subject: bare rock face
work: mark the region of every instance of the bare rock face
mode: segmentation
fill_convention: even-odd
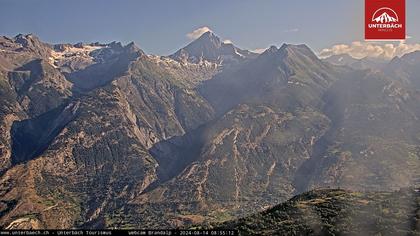
[[[48,44],[41,42],[39,38],[32,34],[24,35],[20,34],[13,38],[3,37],[5,36],[0,37],[0,53],[1,51],[0,61],[3,68],[8,70],[16,68],[30,62],[32,60],[41,58],[46,59],[48,58],[52,51],[52,46]]]
[[[4,219],[10,219],[9,217],[23,217],[27,214],[35,214],[37,219],[49,228],[55,228],[70,227],[78,221],[88,223],[102,217],[102,213],[113,207],[119,198],[127,200],[133,192],[137,191],[141,192],[154,177],[155,161],[149,155],[136,135],[132,120],[126,116],[129,108],[126,102],[118,95],[118,90],[114,90],[112,96],[99,90],[97,95],[103,105],[98,104],[96,99],[87,99],[70,103],[55,117],[50,120],[51,127],[63,128],[52,138],[48,136],[47,144],[42,145],[46,150],[37,150],[39,154],[36,158],[26,159],[27,163],[18,166],[25,169],[25,177],[18,180],[10,186],[11,190],[4,193],[4,198],[19,201],[21,207],[8,212]],[[20,190],[25,192],[24,197],[14,192],[18,185],[29,181],[30,187]],[[63,215],[65,222],[57,222],[49,215],[55,213]],[[6,172],[5,176],[11,175],[15,167]],[[103,122],[103,126],[98,129],[97,122]],[[48,128],[43,135],[49,134]],[[40,142],[45,140],[40,136]],[[25,160],[21,158],[20,163]],[[34,202],[34,198],[39,200]],[[99,109],[95,108],[99,105]]]
[[[17,93],[17,99],[21,106],[29,116],[34,117],[53,109],[60,105],[72,95],[72,84],[64,78],[65,77],[49,64],[42,60],[38,59],[22,66],[9,73],[9,82],[11,86]]]
[[[160,174],[161,180],[175,175],[168,181],[161,184],[162,186],[138,197],[136,203],[140,205],[152,204],[165,206],[169,204],[168,199],[180,199],[171,201],[171,206],[186,212],[206,214],[210,211],[218,211],[222,209],[230,209],[231,214],[235,213],[241,215],[269,206],[274,202],[280,202],[290,197],[295,191],[293,183],[297,167],[310,158],[312,146],[323,134],[329,126],[329,121],[324,115],[311,111],[300,111],[296,114],[277,112],[266,106],[258,106],[240,105],[206,128],[193,138],[188,137],[183,142],[171,141],[162,144],[152,151],[161,165]],[[196,140],[188,149],[182,149],[184,143],[188,143],[188,139]],[[165,147],[173,151],[165,153]],[[191,158],[188,164],[181,162]],[[178,174],[173,172],[174,168],[179,170]],[[179,164],[183,168],[175,168]],[[178,145],[177,149],[172,147]],[[197,146],[202,147],[197,150]]]
[[[362,191],[397,190],[401,188],[415,185],[418,180],[417,174],[419,166],[418,157],[419,144],[418,134],[420,130],[418,126],[419,108],[416,104],[419,98],[416,91],[403,87],[401,83],[376,72],[367,73],[361,72],[351,74],[343,80],[339,81],[328,90],[325,98],[328,104],[326,112],[334,121],[333,130],[324,137],[323,144],[328,146],[317,159],[317,164],[312,166],[315,171],[310,182],[310,187],[319,187],[334,186]],[[401,172],[396,169],[405,170]]]
[[[1,132],[0,143],[0,170],[2,171],[10,167],[12,163],[12,131],[14,123],[26,118],[38,116],[58,107],[63,104],[65,100],[72,96],[72,84],[60,73],[54,68],[46,62],[48,57],[52,50],[51,46],[42,42],[34,35],[19,35],[13,38],[2,37],[0,40],[0,89],[1,93],[0,112],[0,128]]]

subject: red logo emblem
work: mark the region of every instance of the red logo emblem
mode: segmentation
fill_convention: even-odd
[[[404,40],[406,37],[406,29],[405,6],[405,0],[365,0],[365,40]]]

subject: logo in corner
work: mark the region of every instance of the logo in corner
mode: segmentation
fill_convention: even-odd
[[[372,21],[378,23],[389,23],[398,22],[398,16],[396,12],[390,8],[386,7],[384,7],[379,9],[373,14]]]
[[[390,0],[386,1],[382,0],[365,0],[365,40],[401,40],[405,39],[405,0]]]

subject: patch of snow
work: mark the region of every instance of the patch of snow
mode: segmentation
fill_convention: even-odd
[[[242,58],[243,58],[247,57],[245,56],[239,52],[235,49],[235,54],[236,54]]]
[[[303,86],[305,85],[297,81],[288,81],[287,83],[291,85],[294,85]]]
[[[203,60],[198,63],[194,63],[186,61],[181,62],[173,59],[169,57],[160,56],[152,55],[148,55],[149,58],[154,62],[164,67],[171,67],[175,68],[184,67],[193,67],[202,66],[211,68],[215,68],[218,67],[218,64]]]
[[[60,61],[64,61],[71,60],[77,58],[79,58],[90,61],[93,61],[94,59],[90,54],[91,52],[105,48],[105,46],[98,46],[86,45],[80,48],[80,47],[69,46],[65,45],[63,51],[57,50],[52,50],[49,58],[50,64],[51,64],[55,67],[58,67],[56,66]]]

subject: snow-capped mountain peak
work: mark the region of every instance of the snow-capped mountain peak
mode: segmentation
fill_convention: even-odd
[[[185,47],[179,50],[175,53],[169,56],[171,58],[179,61],[195,63],[199,63],[204,60],[215,63],[222,64],[229,62],[239,61],[248,58],[252,58],[258,55],[247,50],[240,49],[231,43],[225,43],[216,35],[212,32],[208,31],[192,42]]]

